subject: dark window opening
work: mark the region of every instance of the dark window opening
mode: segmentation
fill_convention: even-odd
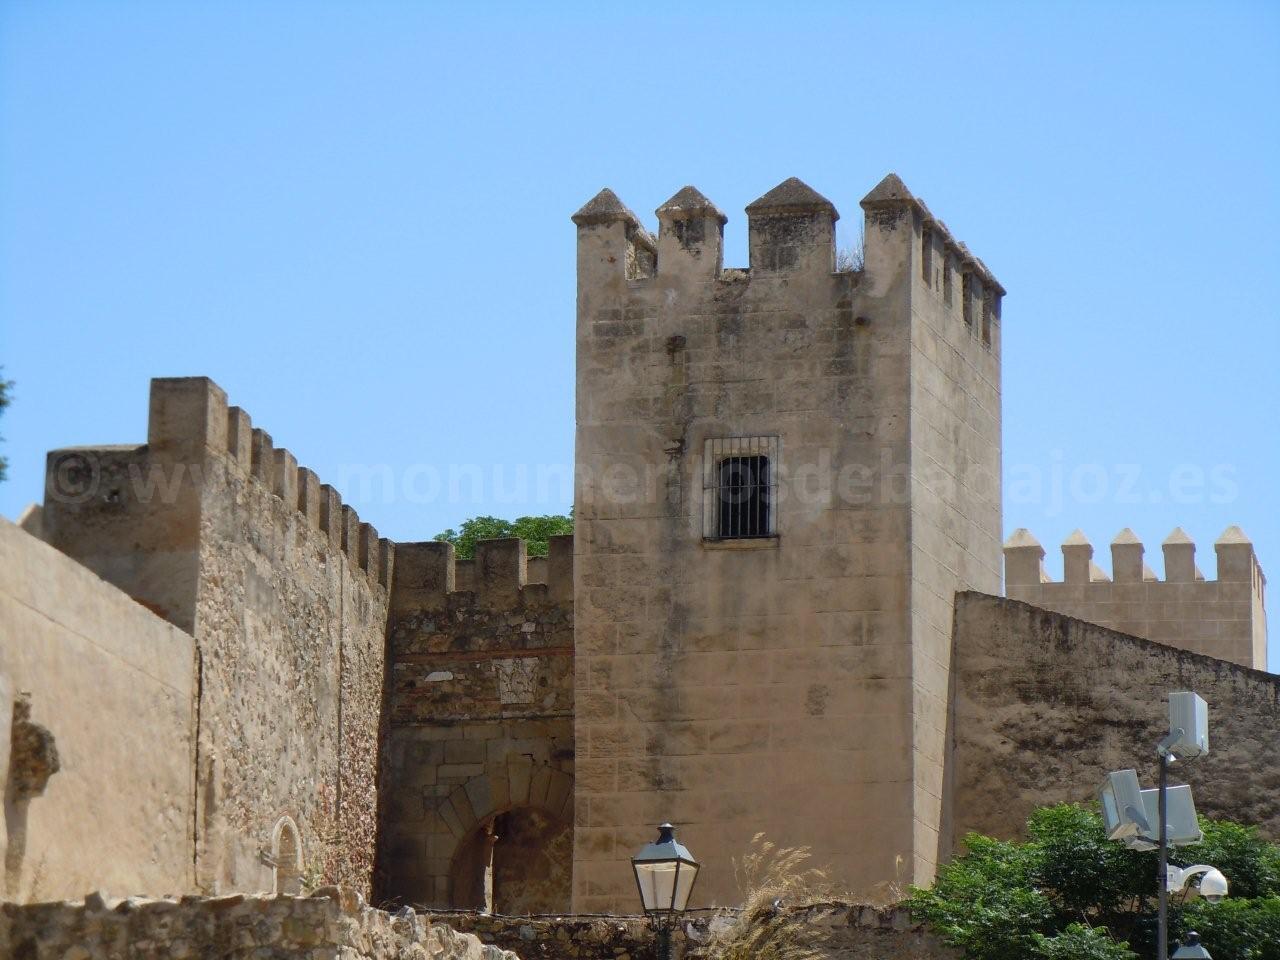
[[[718,513],[717,536],[721,539],[741,539],[771,536],[770,515],[771,508],[770,485],[770,462],[768,456],[731,456],[718,461]]]

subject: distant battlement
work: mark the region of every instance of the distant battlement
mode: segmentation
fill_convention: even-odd
[[[393,611],[440,608],[446,605],[450,597],[493,610],[515,610],[525,601],[538,600],[571,605],[573,598],[573,538],[572,534],[550,537],[548,557],[527,557],[527,543],[518,537],[478,541],[473,559],[456,559],[453,545],[440,540],[396,545],[396,564],[391,601]]]
[[[1266,669],[1265,579],[1252,544],[1238,526],[1228,527],[1214,544],[1217,579],[1207,580],[1195,562],[1196,544],[1178,527],[1163,542],[1164,577],[1162,581],[1144,560],[1144,544],[1128,527],[1111,541],[1112,564],[1110,576],[1093,559],[1094,547],[1080,530],[1075,531],[1061,544],[1065,572],[1061,582],[1051,581],[1044,568],[1045,549],[1026,529],[1017,529],[1004,545],[1006,595],[1121,631],[1259,669]]]
[[[579,282],[595,283],[617,275],[631,282],[683,278],[739,283],[760,278],[784,278],[800,274],[832,274],[837,272],[835,226],[840,214],[830,201],[797,178],[790,178],[748,205],[749,269],[723,267],[723,230],[728,217],[694,186],[685,186],[656,210],[659,226],[656,240],[612,190],[605,188],[571,217],[579,232]],[[894,174],[890,173],[861,202],[866,222],[865,271],[896,258],[880,255],[879,247],[902,242],[897,228],[909,217],[912,273],[921,284],[940,293],[946,307],[956,309],[970,327],[981,331],[983,342],[992,343],[992,329],[999,321],[1001,299],[1006,291],[987,267]]]
[[[203,461],[210,453],[225,457],[228,463],[243,476],[261,483],[276,497],[297,510],[313,528],[327,538],[333,550],[341,550],[357,566],[384,587],[389,588],[395,547],[369,523],[361,521],[355,509],[343,503],[333,486],[321,483],[314,471],[298,465],[297,459],[288,449],[275,447],[270,433],[253,426],[249,414],[238,406],[228,406],[225,392],[207,377],[152,379],[151,386],[147,449],[177,460]]]
[[[1145,546],[1128,527],[1123,530],[1111,541],[1112,575],[1108,576],[1093,560],[1094,547],[1080,530],[1073,532],[1061,545],[1064,562],[1064,584],[1082,584],[1140,582],[1186,583],[1206,580],[1195,560],[1196,545],[1180,527],[1174,529],[1162,544],[1165,578],[1162,582],[1144,561]],[[1214,544],[1217,560],[1217,581],[1248,582],[1259,595],[1264,591],[1265,579],[1251,542],[1237,525],[1227,528]],[[1044,569],[1043,560],[1045,551],[1038,541],[1024,528],[1018,528],[1004,545],[1006,580],[1009,584],[1053,584]]]

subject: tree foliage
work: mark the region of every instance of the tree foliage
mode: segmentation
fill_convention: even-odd
[[[914,913],[969,960],[1028,960],[1153,958],[1155,953],[1156,857],[1154,852],[1135,852],[1106,839],[1099,814],[1077,805],[1065,804],[1038,809],[1028,821],[1026,842],[1003,841],[971,833],[965,840],[967,852],[941,868],[932,889],[913,889],[910,905]],[[1194,928],[1217,960],[1280,960],[1280,847],[1261,838],[1255,828],[1201,818],[1204,842],[1175,851],[1174,863],[1209,863],[1219,868],[1231,883],[1231,897],[1214,905],[1186,893],[1170,898],[1170,941]]]
[[[12,400],[12,396],[11,392],[13,385],[12,381],[7,381],[0,377],[0,416],[10,404]],[[7,474],[7,459],[0,455],[0,482],[5,481]],[[4,440],[1,436],[0,440]]]
[[[453,543],[457,557],[465,559],[474,557],[475,543],[480,540],[513,537],[518,537],[527,540],[528,556],[547,556],[549,537],[573,533],[573,519],[571,515],[522,516],[512,521],[490,516],[479,516],[464,521],[458,529],[446,529],[432,539]]]

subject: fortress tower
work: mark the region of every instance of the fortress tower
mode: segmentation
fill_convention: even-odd
[[[865,895],[931,877],[949,836],[943,802],[953,598],[955,590],[1000,591],[1000,284],[893,174],[864,197],[865,267],[836,270],[835,206],[798,179],[787,180],[748,206],[750,269],[722,267],[724,213],[691,186],[658,208],[658,239],[606,188],[578,212],[577,470],[574,594],[576,642],[574,909],[588,912],[634,908],[635,891],[627,859],[664,819],[680,824],[680,836],[707,866],[693,898],[699,904],[737,902],[732,865],[760,830],[780,845],[812,845],[819,860]]]

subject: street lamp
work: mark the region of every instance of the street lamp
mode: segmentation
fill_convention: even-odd
[[[631,859],[644,911],[654,926],[659,939],[659,958],[669,960],[671,953],[671,930],[687,907],[700,866],[686,847],[675,840],[673,824],[665,823],[660,826],[657,840],[646,845]]]
[[[1189,931],[1182,944],[1173,954],[1171,960],[1212,960],[1210,953],[1201,944],[1199,934],[1194,931]]]

